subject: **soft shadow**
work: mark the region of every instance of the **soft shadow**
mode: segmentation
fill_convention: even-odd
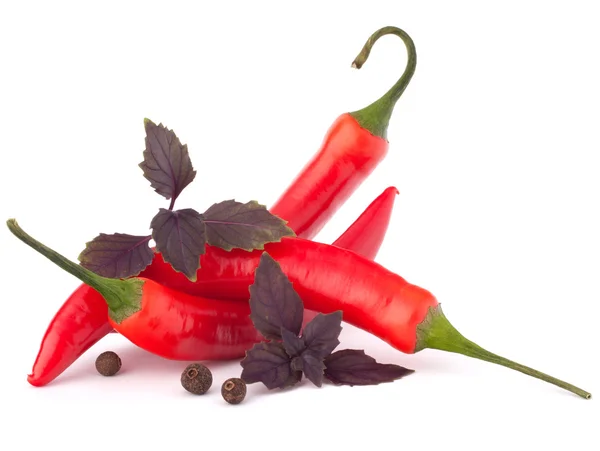
[[[224,368],[241,359],[234,359],[221,361],[217,360],[190,361],[174,360],[167,359],[156,355],[137,347],[132,346],[122,350],[119,352],[123,365],[120,373],[150,373],[159,375],[164,374],[171,374],[174,372],[181,373],[188,364],[198,362],[202,363],[214,371]]]
[[[113,346],[112,350],[118,354],[122,362],[122,366],[117,376],[128,374],[140,374],[165,375],[180,374],[187,365],[194,362],[201,362],[211,369],[211,371],[218,370],[239,362],[240,359],[236,359],[221,361],[185,361],[171,360],[158,356],[133,345],[127,344],[121,347]],[[77,383],[99,377],[94,365],[95,357],[85,355],[88,359],[81,357],[78,365],[73,365],[48,385],[57,386],[57,385]]]

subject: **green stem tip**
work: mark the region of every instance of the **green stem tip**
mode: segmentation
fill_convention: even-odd
[[[388,126],[395,104],[406,88],[415,72],[417,59],[415,46],[411,37],[405,31],[396,27],[388,26],[380,29],[373,33],[366,42],[361,51],[352,63],[353,68],[360,69],[367,60],[373,46],[378,39],[385,35],[392,34],[401,38],[405,45],[407,50],[407,63],[404,71],[400,79],[380,98],[368,106],[360,110],[350,113],[357,121],[361,127],[369,131],[374,135],[386,139]]]
[[[119,323],[141,309],[142,286],[144,282],[140,279],[134,278],[125,280],[102,277],[75,263],[39,242],[22,230],[15,219],[8,219],[7,224],[8,228],[16,237],[63,269],[99,292],[108,304],[110,318]]]
[[[585,399],[591,399],[591,393],[575,386],[533,369],[489,352],[466,338],[455,329],[443,313],[440,304],[434,307],[430,307],[427,316],[417,328],[417,341],[415,352],[428,348],[461,354],[467,356],[503,366],[547,382],[571,392]]]

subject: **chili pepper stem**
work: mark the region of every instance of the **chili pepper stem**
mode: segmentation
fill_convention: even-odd
[[[392,34],[401,38],[405,45],[407,50],[407,62],[405,70],[399,80],[380,98],[363,109],[351,113],[349,114],[355,118],[362,128],[368,130],[374,135],[386,139],[388,126],[395,104],[406,88],[415,72],[417,59],[415,46],[413,41],[409,35],[404,31],[396,27],[389,26],[380,29],[370,36],[361,51],[352,63],[353,68],[360,69],[367,60],[372,47],[379,38],[388,34]]]
[[[417,341],[415,352],[428,348],[461,354],[467,356],[503,366],[547,382],[569,391],[585,399],[591,399],[591,393],[575,386],[538,371],[487,351],[466,338],[455,329],[443,313],[440,304],[434,307],[430,307],[426,317],[417,328]]]
[[[124,319],[141,309],[141,303],[143,280],[135,278],[125,280],[102,277],[75,263],[39,242],[22,230],[15,219],[8,219],[7,224],[8,228],[16,237],[66,271],[99,292],[105,300],[109,308],[109,315],[115,322],[119,323]]]

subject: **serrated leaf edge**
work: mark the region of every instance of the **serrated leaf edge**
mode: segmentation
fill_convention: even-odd
[[[95,237],[89,241],[85,242],[85,248],[81,251],[77,257],[77,259],[80,265],[91,271],[91,269],[81,264],[82,255],[84,254],[90,244],[94,242],[98,238],[103,235],[105,236],[109,236],[118,234],[134,236],[134,235],[119,232],[107,233],[101,232]],[[137,272],[129,275],[126,277],[135,277],[145,270],[152,262],[152,261]],[[151,235],[147,235],[148,240],[145,242],[149,242],[152,237]],[[154,253],[156,253],[155,250],[149,247],[150,250]]]
[[[286,225],[290,222],[274,214],[269,211],[265,204],[262,204],[255,200],[251,200],[244,203],[245,202],[238,201],[234,198],[231,199],[227,199],[223,201],[213,203],[212,205],[208,207],[202,215],[203,216],[205,215],[206,211],[218,204],[226,202],[237,202],[243,205],[251,204],[255,204],[256,206],[261,207],[275,218],[279,219],[285,227],[287,235],[282,235],[279,239],[271,241],[267,241],[258,247],[253,248],[233,247],[229,248],[225,248],[209,243],[207,238],[207,244],[210,246],[218,247],[218,248],[227,252],[230,252],[234,250],[242,250],[250,253],[256,250],[264,250],[264,246],[271,243],[276,243],[281,242],[282,239],[288,237],[297,237],[295,231]],[[208,220],[204,222],[210,223],[215,221]]]

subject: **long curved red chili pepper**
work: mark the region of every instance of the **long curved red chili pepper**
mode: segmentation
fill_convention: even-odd
[[[300,176],[292,182],[288,188],[270,209],[272,213],[282,218],[294,218],[287,223],[296,233],[298,237],[309,238],[316,235],[331,217],[367,177],[388,152],[387,130],[394,106],[408,85],[415,71],[417,58],[414,43],[408,34],[396,27],[384,27],[376,32],[370,37],[353,63],[353,67],[360,68],[366,61],[373,45],[380,37],[390,34],[396,35],[402,39],[407,49],[407,65],[401,78],[379,99],[361,110],[340,115],[329,129],[317,154],[307,163]]]
[[[450,323],[444,315],[436,298],[427,290],[414,285],[378,264],[353,252],[334,246],[297,238],[285,237],[281,242],[266,244],[264,251],[277,261],[308,309],[325,313],[342,310],[344,321],[373,334],[402,352],[413,353],[429,348],[452,352],[504,366],[553,384],[586,398],[591,396],[588,392],[540,372],[491,353],[462,336]],[[248,297],[248,286],[253,283],[254,273],[259,264],[263,251],[248,252],[236,250],[229,252],[214,248],[202,256],[196,283],[184,277],[171,286],[172,279],[165,281],[166,285],[179,291],[199,295],[210,296],[226,288],[231,296]],[[220,277],[213,277],[217,269]]]
[[[108,319],[108,306],[99,292],[85,284],[81,284],[69,297],[50,322],[40,346],[33,368],[27,379],[30,384],[38,387],[48,384],[60,375],[86,351],[111,331],[114,330]],[[391,186],[374,200],[363,213],[335,242],[340,245],[371,258],[375,256],[384,238],[393,207],[393,202],[397,191]],[[222,360],[226,358],[240,357],[245,354],[236,354],[242,349],[249,349],[256,339],[247,332],[246,324],[241,326],[235,322],[231,323],[227,319],[204,316],[203,321],[209,325],[201,330],[204,334],[200,340],[207,346],[198,349],[206,354],[197,354],[195,360],[201,358]],[[240,337],[250,337],[250,341],[228,344],[221,340],[222,335],[215,336],[214,327],[217,319],[223,319],[222,326],[241,327]],[[210,301],[203,305],[209,312],[216,307]],[[315,312],[305,311],[305,321],[309,321]],[[356,239],[361,235],[366,237],[364,243]],[[167,274],[173,270],[170,268],[164,268]],[[218,305],[220,310],[224,305]],[[246,293],[243,300],[248,298]]]

